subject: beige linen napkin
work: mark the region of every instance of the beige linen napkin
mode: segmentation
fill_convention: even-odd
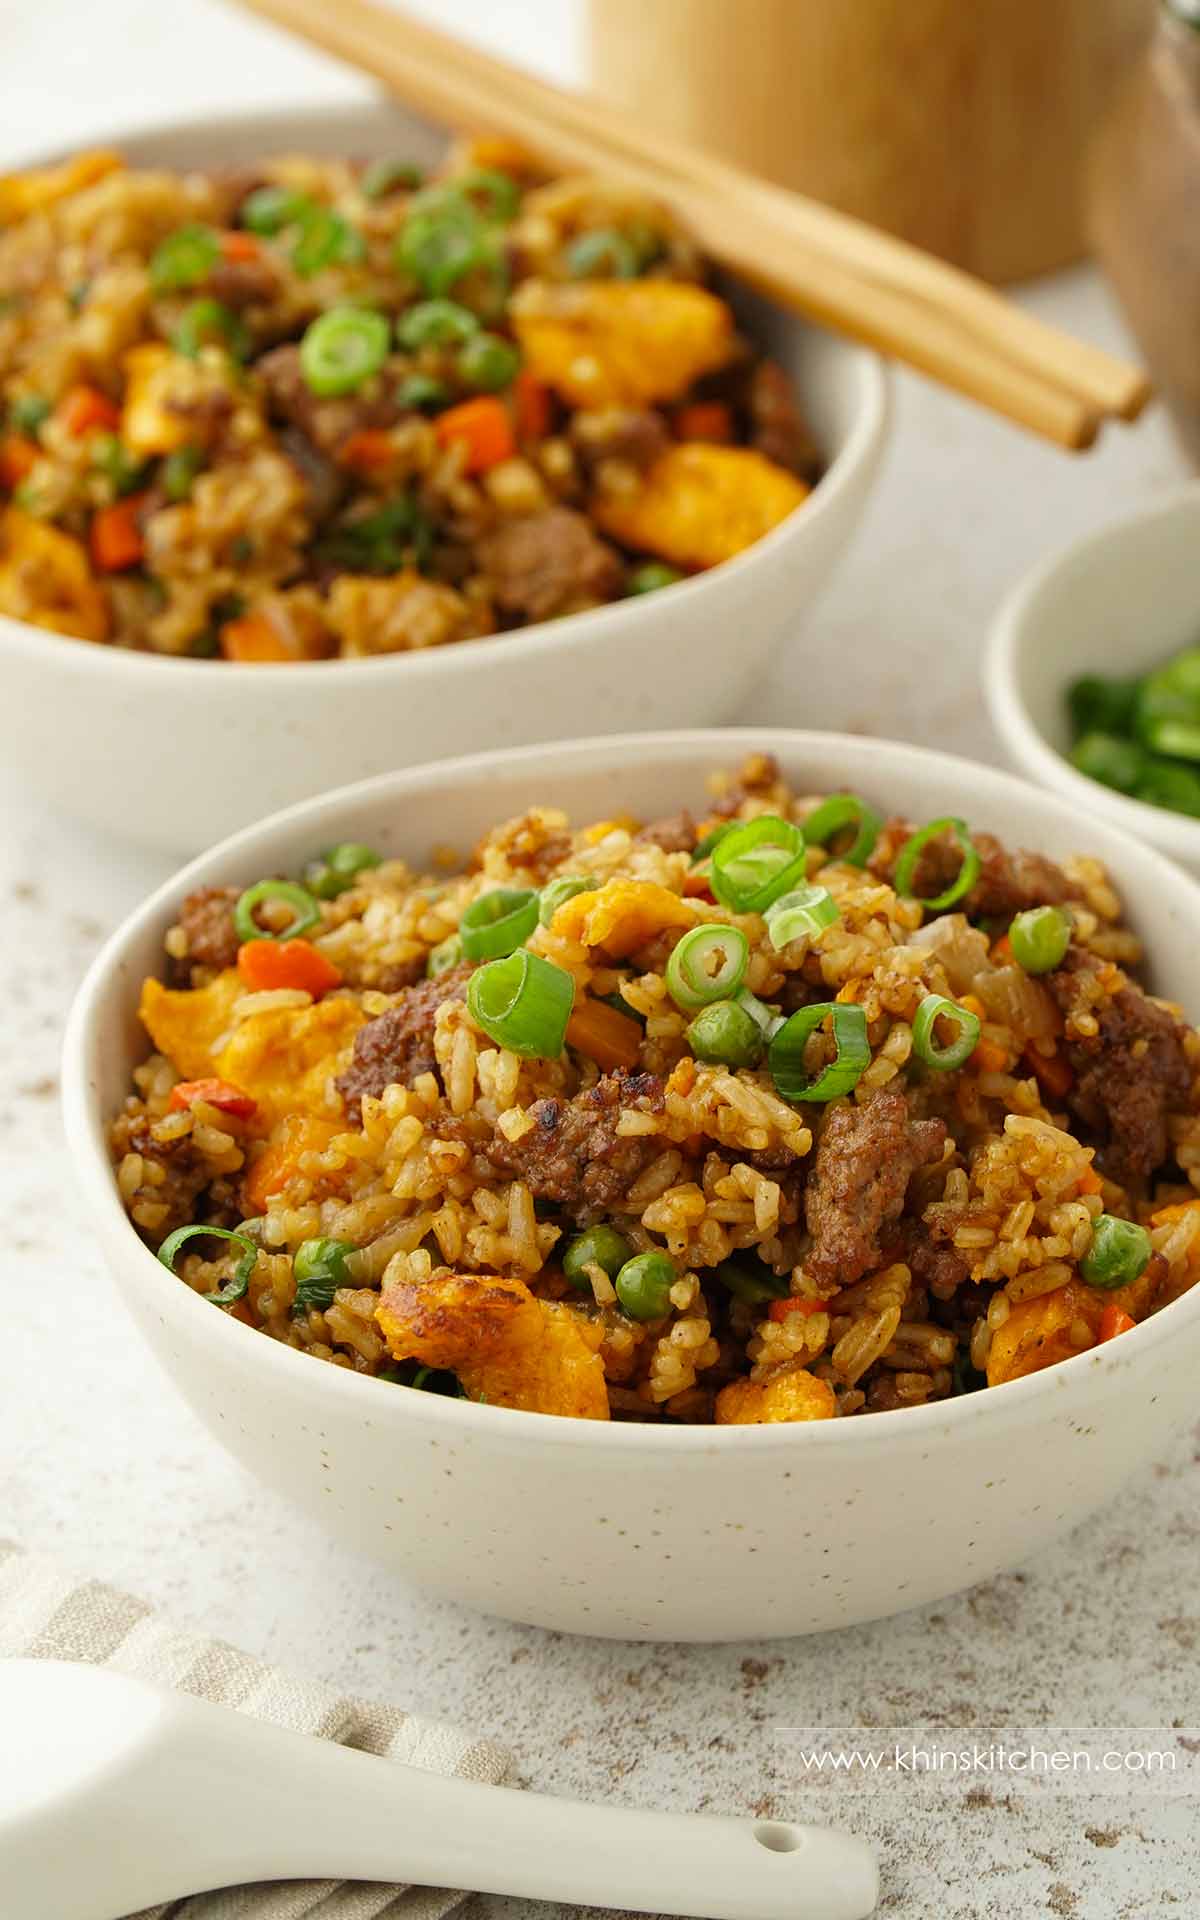
[[[317,1682],[298,1679],[219,1642],[171,1628],[139,1600],[96,1581],[80,1583],[55,1562],[0,1540],[0,1657],[49,1658],[94,1663],[215,1702],[290,1729],[328,1739],[437,1773],[494,1785],[505,1779],[510,1762],[502,1747],[393,1707],[344,1696]],[[145,1911],[134,1920],[439,1920],[468,1897],[463,1891],[296,1880],[213,1892]]]

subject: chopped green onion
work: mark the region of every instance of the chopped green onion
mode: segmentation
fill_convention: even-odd
[[[632,569],[626,578],[626,591],[629,596],[638,596],[658,591],[680,581],[684,575],[677,569],[662,562],[646,562]]]
[[[1147,756],[1135,742],[1093,730],[1079,739],[1069,755],[1071,764],[1087,777],[1128,795],[1134,792],[1146,769]]]
[[[382,158],[369,164],[364,170],[359,182],[360,191],[369,200],[381,199],[398,190],[413,191],[422,185],[424,174],[420,167],[408,161],[395,158]]]
[[[380,866],[380,856],[366,843],[340,843],[325,850],[315,859],[307,863],[304,872],[304,882],[316,897],[326,900],[334,899],[350,887],[361,872]]]
[[[561,876],[547,883],[540,891],[538,918],[540,925],[549,928],[559,908],[568,900],[581,894],[597,892],[600,883],[594,878],[580,875]]]
[[[852,793],[830,795],[804,822],[803,831],[807,845],[825,847],[840,863],[856,867],[864,867],[873,850],[883,823],[881,817],[862,797]],[[849,826],[857,829],[849,845],[842,851],[834,853],[829,843]]]
[[[742,930],[731,926],[707,924],[692,929],[679,940],[668,958],[665,977],[668,990],[678,1006],[685,1011],[693,1012],[712,1003],[730,999],[741,985],[748,965],[749,943]]]
[[[107,477],[115,495],[121,497],[136,490],[145,473],[147,463],[132,456],[116,434],[106,432],[93,435],[89,445],[89,456],[93,467]]]
[[[431,296],[446,296],[456,283],[488,257],[486,238],[477,215],[466,201],[419,208],[414,205],[395,243],[396,265]]]
[[[396,398],[401,409],[415,411],[437,410],[446,406],[450,397],[446,384],[432,376],[416,371],[405,376],[397,383]]]
[[[319,905],[308,890],[297,883],[281,880],[267,879],[255,884],[243,892],[235,905],[234,922],[239,941],[246,942],[259,939],[282,940],[300,937],[322,922]],[[254,909],[265,900],[281,900],[293,909],[294,918],[282,932],[276,933],[263,929],[254,918]]]
[[[396,330],[400,345],[411,352],[429,345],[462,344],[479,332],[479,321],[471,310],[449,299],[439,298],[419,301],[400,316]]]
[[[523,946],[538,923],[539,897],[535,890],[498,888],[481,895],[466,908],[460,920],[460,934],[464,955],[473,962],[502,958]]]
[[[388,354],[390,328],[385,314],[345,305],[332,307],[312,321],[301,340],[299,351],[301,368],[308,388],[319,397],[337,396],[355,391],[382,366]]]
[[[473,202],[482,201],[480,211],[488,218],[501,222],[510,220],[518,210],[521,190],[511,177],[497,169],[475,168],[453,177],[444,183],[444,190]]]
[[[301,223],[315,211],[315,204],[310,197],[298,191],[279,185],[267,185],[251,191],[241,206],[238,216],[243,227],[259,235],[273,236],[285,228]]]
[[[336,1238],[319,1237],[304,1240],[299,1246],[293,1259],[293,1276],[295,1284],[293,1310],[314,1309],[323,1311],[332,1305],[336,1291],[352,1284],[345,1257],[355,1251],[353,1244]]]
[[[753,1066],[761,1056],[766,1042],[760,1025],[750,1012],[735,1000],[725,1000],[704,1007],[686,1029],[684,1037],[692,1056],[701,1062],[726,1065],[733,1068]]]
[[[726,907],[741,913],[760,913],[805,879],[805,839],[799,827],[769,813],[738,824],[714,847],[711,865],[711,887],[716,898]]]
[[[1165,665],[1144,677],[1137,685],[1132,716],[1132,732],[1144,745],[1154,751],[1189,759],[1197,757],[1197,736],[1200,731],[1200,648],[1193,647],[1182,651]]]
[[[554,1059],[561,1055],[575,995],[575,983],[569,973],[523,947],[476,970],[469,981],[466,998],[471,1016],[491,1039],[521,1056]]]
[[[666,1315],[670,1306],[670,1292],[678,1276],[674,1263],[664,1252],[653,1250],[635,1255],[624,1263],[616,1276],[615,1287],[619,1301],[627,1314],[633,1319],[644,1322],[659,1319]]]
[[[455,933],[448,936],[429,951],[426,962],[426,978],[432,978],[459,964],[463,957],[462,937]]]
[[[1059,966],[1065,955],[1070,942],[1072,923],[1068,914],[1060,906],[1043,906],[1024,911],[1013,918],[1009,928],[1009,937],[1014,959],[1026,973],[1036,975],[1048,972]]]
[[[1078,736],[1094,731],[1117,734],[1125,733],[1132,724],[1136,697],[1139,684],[1138,680],[1108,679],[1093,674],[1077,678],[1068,688],[1067,699],[1073,732]]]
[[[981,863],[964,820],[948,816],[929,823],[905,841],[896,861],[893,885],[899,895],[913,899],[930,911],[939,912],[952,906],[969,894],[979,875]],[[960,870],[953,882],[939,895],[929,898],[915,894],[914,884],[921,855],[929,843],[948,830],[954,834],[962,854]]]
[[[743,986],[739,988],[733,997],[736,1002],[756,1023],[768,1043],[784,1024],[784,1017],[774,1008],[764,1003]]]
[[[622,1266],[630,1259],[632,1250],[626,1239],[611,1226],[597,1224],[574,1238],[563,1254],[562,1265],[564,1275],[577,1291],[590,1292],[591,1284],[585,1270],[589,1266],[599,1266],[610,1280],[615,1280]]]
[[[826,1102],[851,1091],[871,1061],[866,1016],[861,1006],[854,1003],[817,1003],[795,1012],[781,1027],[770,1044],[768,1064],[777,1091],[788,1102]],[[812,1078],[805,1069],[805,1051],[810,1038],[827,1018],[831,1020],[836,1052],[835,1059]]]
[[[211,227],[199,224],[189,224],[178,229],[163,240],[150,258],[148,272],[151,287],[155,294],[184,289],[202,283],[220,260],[220,246],[217,234]]]
[[[169,501],[176,503],[184,501],[190,496],[195,480],[205,463],[203,450],[194,445],[185,445],[174,450],[164,458],[160,474],[163,489]]]
[[[1145,1228],[1125,1219],[1102,1212],[1093,1223],[1093,1239],[1090,1249],[1080,1262],[1080,1274],[1090,1286],[1105,1289],[1114,1289],[1131,1283],[1140,1277],[1154,1252],[1151,1237]]]
[[[1149,804],[1166,808],[1195,817],[1200,816],[1200,776],[1193,769],[1148,755],[1133,791],[1133,796]]]
[[[614,228],[596,228],[578,235],[568,247],[565,258],[568,272],[572,278],[581,279],[602,276],[629,280],[637,276],[640,263],[638,253],[626,235]]]
[[[197,358],[203,346],[211,344],[224,347],[235,360],[245,360],[250,350],[250,337],[240,317],[228,307],[216,299],[205,297],[191,303],[184,311],[171,341],[175,351],[189,358]]]
[[[726,836],[736,830],[741,823],[736,821],[726,821],[711,829],[694,847],[691,860],[693,866],[707,858]]]
[[[456,359],[456,372],[468,386],[487,392],[499,391],[513,383],[520,366],[520,353],[510,342],[491,332],[480,332],[465,342]]]
[[[754,1270],[732,1259],[720,1263],[714,1270],[716,1279],[736,1298],[748,1304],[757,1305],[773,1299],[786,1297],[790,1291],[788,1276],[777,1276],[759,1260],[754,1260]]]
[[[783,895],[766,912],[768,937],[774,950],[780,951],[793,941],[801,937],[814,938],[826,927],[835,923],[840,917],[837,905],[828,889],[808,882]]]
[[[243,1232],[236,1232],[206,1223],[193,1223],[174,1230],[162,1243],[156,1257],[174,1274],[175,1262],[180,1249],[193,1238],[211,1236],[234,1243],[243,1249],[244,1256],[238,1265],[233,1278],[217,1291],[206,1296],[211,1304],[226,1305],[245,1297],[258,1256],[258,1246]]]
[[[421,1391],[466,1400],[468,1396],[458,1377],[448,1369],[437,1369],[426,1365],[418,1368],[407,1384],[411,1390]],[[480,1401],[486,1397],[480,1394]]]
[[[599,996],[602,1002],[643,1028],[646,1026],[646,1016],[638,1012],[624,997],[622,992],[618,991],[613,993]]]
[[[304,214],[299,224],[299,232],[291,250],[291,263],[300,277],[309,278],[330,265],[356,264],[365,257],[366,247],[362,234],[340,215],[325,206],[315,205]]]
[[[922,1063],[937,1071],[954,1071],[966,1065],[980,1037],[981,1022],[977,1015],[957,1002],[937,994],[928,994],[920,1003],[912,1023],[913,1052]],[[940,1047],[936,1038],[936,1022],[943,1018],[957,1029],[957,1038]]]
[[[17,396],[11,401],[8,411],[9,424],[17,431],[28,434],[35,434],[52,411],[50,402],[39,394],[25,393]]]

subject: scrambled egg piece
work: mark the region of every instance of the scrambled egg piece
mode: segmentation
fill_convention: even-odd
[[[633,953],[663,930],[692,927],[700,916],[688,901],[655,882],[610,879],[595,892],[577,895],[561,904],[552,921],[553,932],[589,948],[601,948],[616,959]]]
[[[236,969],[225,969],[202,989],[168,990],[154,977],[144,980],[138,1013],[156,1048],[169,1059],[183,1080],[193,1080],[217,1074],[216,1054],[231,1029],[233,1004],[247,991]]]
[[[1164,1262],[1152,1260],[1137,1279],[1122,1288],[1098,1290],[1076,1279],[1043,1296],[1016,1304],[1003,1324],[993,1332],[987,1365],[989,1387],[1033,1373],[1090,1348],[1099,1337],[1100,1321],[1106,1307],[1114,1306],[1137,1321],[1144,1318],[1156,1301],[1162,1283]]]
[[[107,150],[93,150],[75,156],[59,165],[0,177],[0,225],[16,222],[81,190],[123,165],[120,154]]]
[[[183,446],[194,431],[182,413],[170,409],[167,402],[175,382],[176,356],[169,346],[159,343],[148,343],[133,348],[125,354],[122,362],[127,384],[121,424],[121,438],[133,452],[146,457],[167,454]]]
[[[375,1317],[393,1356],[455,1372],[469,1397],[523,1410],[593,1419],[608,1419],[609,1407],[603,1364],[597,1350],[602,1332],[582,1321],[565,1306],[537,1299],[520,1280],[484,1275],[461,1275],[442,1268],[421,1283],[386,1279]]]
[[[653,553],[681,568],[703,569],[732,558],[776,527],[808,497],[809,489],[797,477],[751,449],[693,442],[671,447],[652,464],[640,489],[630,494],[597,495],[592,502],[592,514],[601,529],[627,546]]]
[[[720,1391],[716,1398],[714,1418],[716,1424],[760,1424],[819,1420],[834,1417],[836,1405],[832,1387],[802,1367],[793,1367],[761,1383],[747,1379],[735,1380]]]
[[[53,631],[95,641],[105,641],[109,630],[108,607],[104,591],[94,579],[85,548],[78,540],[11,507],[0,513],[0,612]]]
[[[595,281],[570,284],[529,281],[516,291],[512,304],[512,321],[528,370],[574,407],[642,406],[671,401],[686,392],[698,377],[725,364],[734,352],[735,336],[730,308],[713,294],[690,284],[663,280]]]

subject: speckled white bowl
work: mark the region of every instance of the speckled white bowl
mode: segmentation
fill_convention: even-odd
[[[1083,537],[1043,564],[1013,591],[994,622],[984,658],[984,688],[992,721],[1013,764],[1028,777],[1200,872],[1200,821],[1125,796],[1077,772],[1066,757],[1072,743],[1064,692],[1074,679],[1089,672],[1116,677],[1144,673],[1200,639],[1200,484],[1191,485]]]
[[[712,1640],[836,1628],[930,1601],[1020,1562],[1102,1504],[1194,1414],[1200,1354],[1200,1288],[1117,1340],[1052,1369],[966,1400],[830,1423],[721,1430],[570,1421],[419,1394],[320,1364],[241,1325],[168,1276],[131,1229],[117,1197],[104,1137],[146,1044],[134,1013],[142,977],[160,966],[162,936],[187,888],[294,869],[312,847],[350,838],[420,861],[431,842],[469,845],[490,824],[538,801],[564,805],[579,822],[621,807],[658,816],[701,794],[706,771],[769,748],[802,789],[854,788],[918,820],[950,813],[1056,856],[1086,848],[1106,860],[1154,957],[1154,984],[1200,1012],[1194,961],[1200,945],[1200,886],[1114,828],[1003,774],[906,746],[824,734],[712,731],[584,741],[463,760],[380,778],[290,810],[207,853],[152,897],[104,949],[79,992],[64,1048],[65,1109],[72,1158],[121,1293],[147,1340],[205,1427],[265,1483],[297,1502],[343,1543],[382,1560],[404,1579],[489,1612],[568,1631],[638,1638]]]
[[[0,617],[0,686],[6,759],[48,806],[98,831],[176,852],[191,852],[283,805],[342,783],[435,757],[573,735],[715,722],[736,710],[785,631],[797,630],[859,520],[885,439],[888,383],[880,360],[739,290],[735,303],[751,336],[769,346],[794,379],[830,465],[803,508],[734,561],[667,590],[505,635],[401,656],[264,667],[155,656],[80,642]],[[281,149],[365,156],[387,150],[433,158],[443,138],[396,105],[364,106],[209,118],[112,141],[138,163],[235,165]]]

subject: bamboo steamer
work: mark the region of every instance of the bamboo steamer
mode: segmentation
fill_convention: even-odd
[[[596,89],[675,132],[909,240],[998,283],[1071,263],[1085,254],[1084,151],[1115,83],[1138,52],[1155,13],[1155,0],[590,0],[591,68]]]

